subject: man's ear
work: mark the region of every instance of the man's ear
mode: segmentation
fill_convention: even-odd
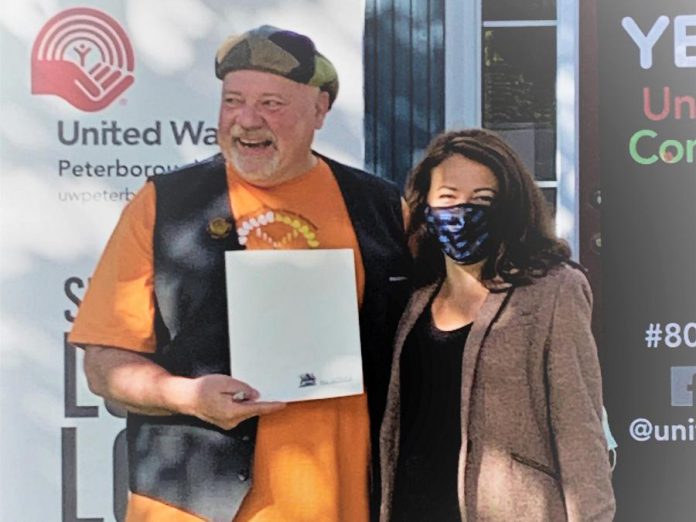
[[[329,94],[324,91],[320,91],[316,100],[315,107],[315,113],[316,117],[315,124],[315,129],[318,130],[322,128],[325,117],[329,110]]]

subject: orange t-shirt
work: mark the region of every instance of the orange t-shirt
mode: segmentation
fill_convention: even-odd
[[[259,418],[253,469],[253,484],[234,522],[368,521],[369,422],[366,395],[357,396],[291,403],[284,410]],[[146,352],[155,352],[152,241],[155,217],[155,186],[149,182],[125,209],[92,278],[69,338],[72,343],[113,346]],[[358,243],[338,185],[327,164],[319,159],[316,166],[304,175],[275,187],[261,188],[248,184],[231,168],[227,170],[229,193],[240,241],[247,249],[352,248],[355,254],[356,282],[360,303],[364,289],[364,271]],[[149,498],[132,494],[129,502],[127,520],[133,522],[194,522],[199,518]]]

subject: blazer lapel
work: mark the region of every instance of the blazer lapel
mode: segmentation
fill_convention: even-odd
[[[465,495],[465,478],[468,442],[468,432],[470,405],[471,396],[480,352],[482,345],[485,340],[492,325],[499,315],[504,305],[511,293],[510,286],[507,290],[495,292],[491,291],[485,299],[473,324],[465,344],[462,366],[461,401],[461,432],[462,450],[460,451],[458,481],[458,494],[462,519],[466,522]]]
[[[397,362],[405,341],[415,324],[434,294],[440,286],[440,283],[435,283],[415,291],[406,307],[407,312],[401,318],[394,344],[395,350],[394,357]]]

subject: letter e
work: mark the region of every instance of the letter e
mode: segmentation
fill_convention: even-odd
[[[688,34],[688,28],[696,28],[696,15],[682,15],[675,17],[674,23],[674,54],[675,66],[681,68],[696,67],[696,34]],[[689,55],[687,51],[688,47],[695,48],[695,52]]]

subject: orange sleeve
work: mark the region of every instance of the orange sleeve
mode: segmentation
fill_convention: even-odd
[[[154,329],[154,291],[153,236],[155,216],[155,188],[153,183],[147,183],[124,209],[116,228],[110,238],[92,277],[70,334],[69,341],[78,346],[90,344],[123,348],[143,352],[154,352],[156,345]]]

